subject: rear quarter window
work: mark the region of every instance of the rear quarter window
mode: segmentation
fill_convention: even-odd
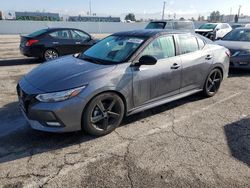
[[[199,48],[196,37],[191,35],[180,35],[178,36],[179,42],[180,54],[186,54],[194,52],[199,50]]]

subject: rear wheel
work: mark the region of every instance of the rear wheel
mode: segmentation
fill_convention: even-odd
[[[124,114],[124,110],[125,110],[123,101],[122,100],[118,95],[114,93],[108,92],[109,93],[104,93],[94,97],[88,105],[84,113],[83,118],[83,129],[88,133],[92,135],[98,136],[102,136],[108,134],[117,128],[120,124],[123,118]]]
[[[59,55],[57,51],[53,49],[49,49],[45,50],[43,57],[45,61],[49,61],[55,59],[59,57]]]
[[[222,73],[219,69],[215,68],[217,69],[213,69],[210,73],[206,80],[203,90],[204,95],[207,97],[211,97],[215,95],[218,91],[219,89],[223,78]]]

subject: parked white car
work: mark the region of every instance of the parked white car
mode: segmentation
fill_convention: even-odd
[[[205,23],[198,28],[200,29],[196,29],[195,32],[204,36],[212,40],[216,40],[222,38],[228,33],[232,30],[232,28],[229,24],[225,23]]]

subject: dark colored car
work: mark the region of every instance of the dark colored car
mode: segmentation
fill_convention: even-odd
[[[94,39],[92,36],[85,32],[77,29],[69,28],[49,28],[47,29],[43,29],[30,34],[26,36],[21,36],[20,49],[21,53],[26,56],[31,57],[35,57],[43,59],[47,61],[56,58],[60,56],[82,52],[86,50],[97,42],[98,40]]]
[[[119,126],[124,116],[130,115],[179,99],[202,91],[205,96],[210,97],[214,96],[217,92],[223,79],[227,77],[229,64],[229,50],[212,42],[204,37],[184,32],[160,30],[140,30],[136,31],[122,32],[114,34],[102,40],[92,47],[77,57],[72,55],[62,57],[39,66],[23,77],[18,84],[17,89],[21,108],[31,127],[38,130],[54,132],[62,132],[77,131],[82,129],[91,134],[101,136],[109,133]]]
[[[191,21],[187,21],[167,20],[165,21],[153,21],[148,24],[145,29],[161,29],[176,30],[187,31],[191,32],[195,32],[195,27],[193,22]]]
[[[241,27],[245,27],[245,25],[243,24],[235,24],[231,25],[232,29],[240,28]]]
[[[236,28],[224,37],[222,40],[216,41],[216,43],[225,47],[229,49],[231,53],[230,64],[230,68],[239,68],[250,69],[250,28]]]

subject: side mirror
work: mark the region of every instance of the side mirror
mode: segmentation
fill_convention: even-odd
[[[216,41],[217,40],[222,40],[223,37],[217,37]]]
[[[149,55],[146,55],[142,56],[139,60],[139,64],[142,65],[155,65],[157,63],[157,59],[154,57]]]

